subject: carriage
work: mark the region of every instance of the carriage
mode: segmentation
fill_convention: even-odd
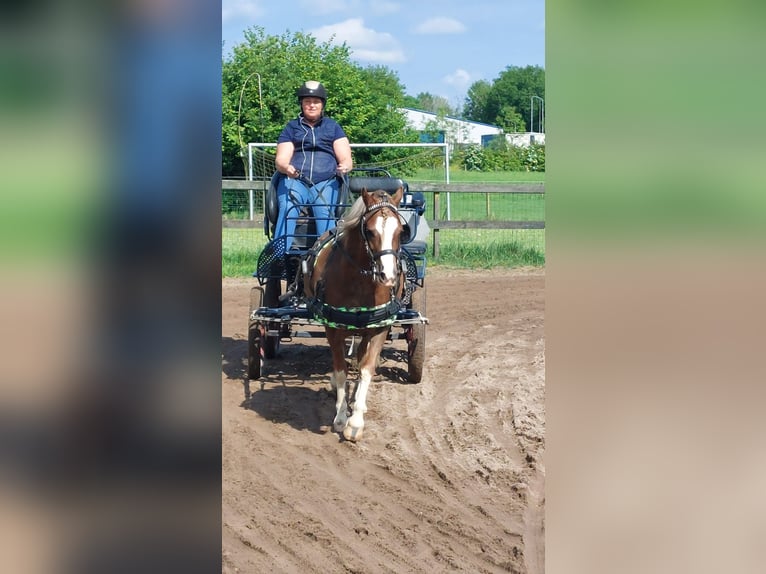
[[[265,197],[264,232],[269,240],[259,255],[254,275],[260,283],[251,289],[248,329],[248,378],[260,379],[263,362],[276,359],[281,345],[299,337],[326,337],[328,324],[343,323],[348,356],[352,355],[355,329],[362,331],[371,325],[385,327],[386,345],[406,345],[407,377],[412,384],[421,382],[425,357],[426,311],[425,283],[426,257],[425,226],[420,226],[425,210],[425,201],[422,193],[409,191],[407,183],[381,168],[356,168],[340,179],[339,201],[332,206],[333,216],[340,225],[343,215],[362,194],[375,190],[385,198],[398,198],[389,206],[400,221],[399,249],[395,253],[401,279],[397,296],[382,309],[333,309],[331,313],[323,314],[312,291],[306,281],[307,267],[312,264],[323,247],[336,241],[334,230],[320,239],[316,234],[316,221],[310,205],[297,202],[289,203],[286,217],[295,219],[296,227],[289,250],[286,236],[274,237],[278,213],[277,188],[282,173],[274,173]]]

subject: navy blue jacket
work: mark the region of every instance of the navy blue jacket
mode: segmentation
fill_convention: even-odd
[[[290,163],[315,183],[329,179],[335,176],[337,165],[337,159],[334,154],[333,143],[340,138],[347,137],[344,131],[336,121],[328,117],[322,117],[316,125],[312,127],[303,121],[302,114],[297,118],[289,121],[278,138],[277,143],[292,142],[295,150]]]

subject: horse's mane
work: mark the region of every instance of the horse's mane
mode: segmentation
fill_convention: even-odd
[[[366,211],[366,206],[361,195],[360,195],[351,206],[347,209],[342,218],[338,223],[338,231],[342,233],[359,225],[361,218]]]
[[[338,231],[342,233],[348,229],[352,229],[358,226],[362,217],[368,210],[366,205],[361,194],[347,210],[337,225]],[[391,206],[395,211],[395,206],[390,201],[390,195],[381,190],[374,192],[379,200],[372,208],[381,204]]]

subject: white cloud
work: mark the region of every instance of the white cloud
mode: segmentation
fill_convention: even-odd
[[[262,16],[264,12],[261,4],[261,0],[222,0],[222,23],[226,23],[236,19],[247,20],[254,20]]]
[[[414,30],[415,33],[422,34],[450,34],[463,33],[466,29],[464,25],[459,21],[452,18],[442,17],[435,17],[427,20],[418,25]]]
[[[396,62],[402,62],[406,60],[401,47],[395,37],[388,33],[376,31],[365,27],[363,18],[353,18],[336,24],[320,27],[309,32],[320,41],[329,41],[334,37],[333,42],[339,44],[346,43],[349,47],[354,58],[365,61],[389,63]]]
[[[442,78],[445,83],[461,90],[464,90],[468,88],[472,82],[472,77],[466,70],[460,69],[456,69],[454,72]]]

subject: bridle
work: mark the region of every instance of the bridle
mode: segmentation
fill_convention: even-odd
[[[396,262],[396,268],[401,267],[400,258],[401,254],[400,250],[389,249],[385,249],[378,251],[373,251],[366,232],[367,222],[374,216],[379,214],[385,218],[389,216],[384,213],[380,213],[382,209],[387,209],[394,213],[391,214],[398,218],[401,226],[401,216],[396,206],[386,200],[370,205],[360,219],[359,229],[366,251],[371,263],[371,270],[360,269],[361,273],[366,276],[371,276],[375,279],[382,276],[382,272],[380,268],[379,262],[382,257],[386,255],[394,255]]]

